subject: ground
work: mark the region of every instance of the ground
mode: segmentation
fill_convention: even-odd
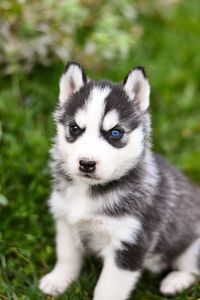
[[[54,241],[54,229],[52,220],[47,210],[46,199],[50,192],[50,174],[48,164],[49,156],[48,151],[52,142],[52,138],[55,130],[51,115],[56,104],[58,92],[58,80],[63,68],[62,63],[57,63],[49,67],[35,67],[31,76],[18,73],[10,78],[1,77],[0,86],[0,224],[0,299],[21,299],[25,300],[46,299],[38,289],[38,279],[51,269],[55,260]],[[145,29],[144,35],[136,47],[127,57],[125,61],[117,61],[98,71],[91,68],[88,72],[90,76],[96,78],[107,78],[118,81],[122,79],[131,67],[144,64],[152,86],[151,103],[152,118],[154,130],[153,139],[153,149],[163,155],[198,184],[200,184],[200,102],[199,98],[200,58],[200,29],[199,22],[200,2],[193,1],[183,1],[178,10],[169,15],[168,20],[162,18],[161,14],[157,14],[139,17]],[[73,284],[67,292],[58,298],[64,300],[92,300],[92,294],[102,264],[92,258],[87,258],[79,280]],[[159,295],[159,288],[160,277],[145,273],[130,299],[139,300],[165,300],[169,298]],[[176,297],[168,299],[185,300],[200,299],[200,282]]]

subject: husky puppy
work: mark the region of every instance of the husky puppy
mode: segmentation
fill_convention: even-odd
[[[84,254],[89,251],[101,257],[103,261],[103,268],[94,292],[93,300],[126,300],[134,288],[144,268],[157,272],[171,267],[171,271],[161,282],[160,290],[163,294],[172,295],[191,285],[200,273],[200,189],[191,182],[161,157],[151,152],[151,127],[149,107],[150,86],[143,67],[137,67],[130,71],[124,80],[123,84],[117,84],[107,81],[92,81],[87,78],[83,69],[79,64],[70,62],[60,80],[59,103],[55,113],[57,132],[52,150],[53,188],[49,201],[49,205],[56,224],[56,239],[57,261],[53,271],[43,277],[40,282],[41,291],[49,295],[56,295],[64,292],[71,282],[76,279],[80,271]]]

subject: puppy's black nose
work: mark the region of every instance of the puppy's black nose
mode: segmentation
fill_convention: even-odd
[[[96,162],[95,161],[85,160],[80,160],[79,163],[80,166],[79,167],[80,170],[84,172],[92,172],[94,171],[96,166]]]

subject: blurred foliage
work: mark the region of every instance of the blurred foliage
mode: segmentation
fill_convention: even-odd
[[[117,59],[123,59],[137,42],[143,32],[143,28],[138,22],[138,13],[141,12],[150,14],[158,12],[165,16],[170,8],[176,4],[177,0],[170,1],[163,0],[155,1],[139,0],[135,1],[127,0],[110,1],[98,0],[43,0],[39,1],[35,0],[30,1],[26,0],[9,0],[5,1],[0,1],[0,65],[5,73],[13,73],[22,69],[28,72],[36,64],[48,65],[58,60],[65,61],[70,58],[74,58],[88,65],[101,65],[102,61],[114,61]]]

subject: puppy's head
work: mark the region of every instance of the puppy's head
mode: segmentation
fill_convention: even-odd
[[[124,175],[138,163],[142,158],[148,143],[150,126],[148,110],[149,102],[150,87],[143,68],[138,67],[130,71],[124,80],[123,84],[116,84],[106,81],[90,81],[81,66],[77,63],[71,62],[67,66],[65,71],[60,80],[60,85],[59,104],[55,114],[57,126],[57,133],[56,144],[58,152],[57,155],[62,162],[63,171],[76,181],[84,181],[90,184],[100,184],[117,179]]]

